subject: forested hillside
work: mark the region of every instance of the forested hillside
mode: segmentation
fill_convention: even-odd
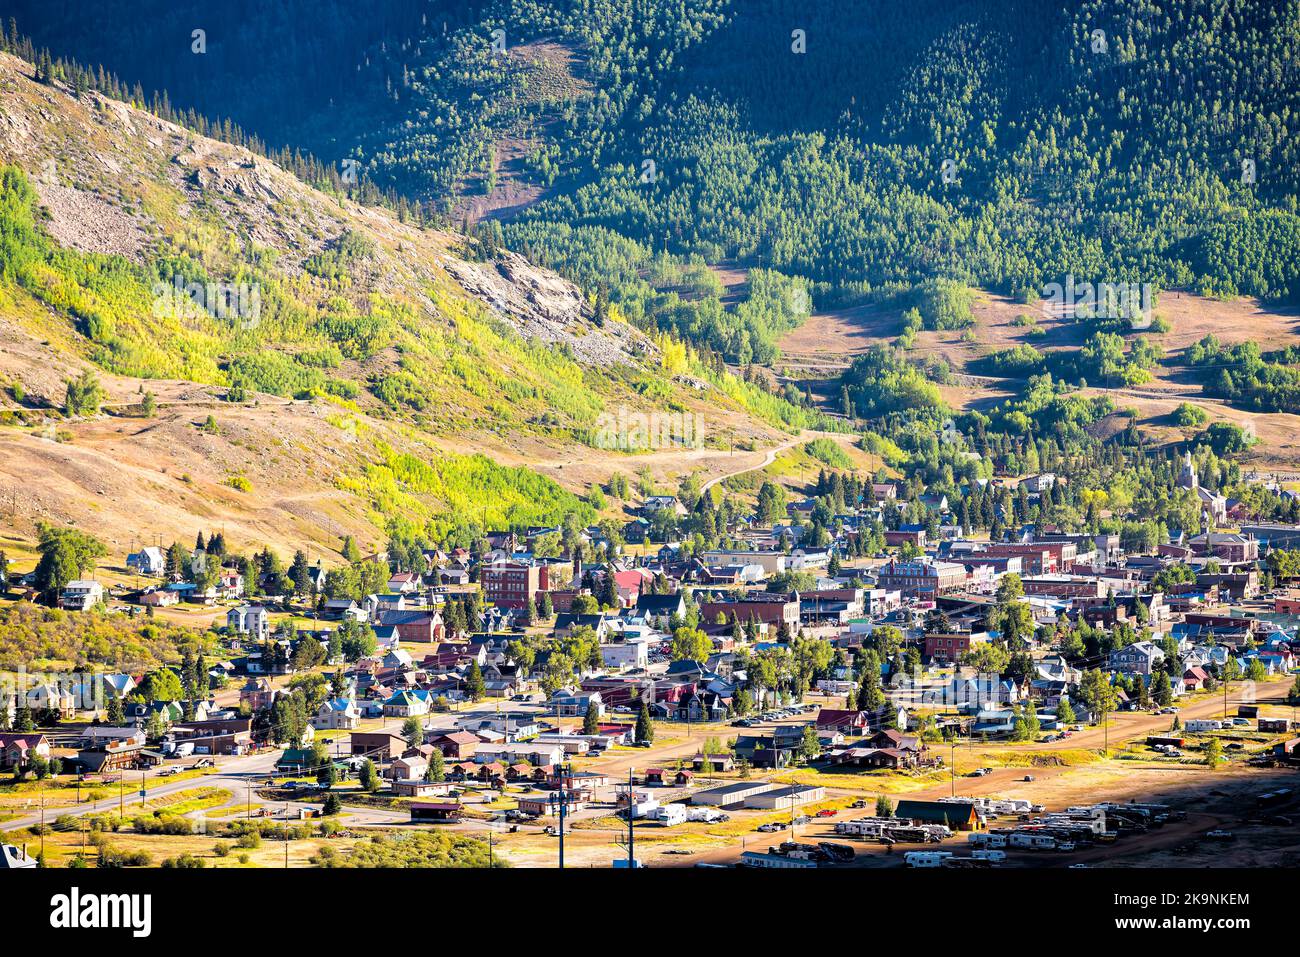
[[[1300,58],[1300,0],[1090,0],[1070,4],[1017,0],[922,0],[904,5],[778,0],[691,0],[651,5],[622,0],[418,2],[253,4],[204,33],[205,53],[194,53],[192,34],[206,19],[196,0],[165,4],[106,1],[85,17],[11,0],[16,26],[59,55],[108,64],[133,97],[161,87],[167,107],[229,117],[262,142],[313,151],[322,161],[281,159],[314,181],[355,160],[364,178],[421,215],[474,232],[488,249],[502,243],[567,276],[644,332],[671,332],[697,346],[708,366],[771,362],[781,337],[814,311],[882,300],[906,314],[898,345],[908,346],[919,329],[960,327],[962,309],[941,315],[926,302],[969,283],[1031,303],[1052,283],[1123,282],[1206,294],[1293,302],[1300,294],[1296,91]],[[1141,384],[1160,351],[1118,341],[1130,328],[1090,315],[1092,338],[1078,355],[1043,358],[1031,346],[987,358],[988,370],[1021,377],[1046,372],[1073,382]],[[385,402],[419,406],[422,400],[405,369],[376,392]],[[1215,380],[1210,387],[1236,403],[1246,400],[1241,386]],[[306,16],[320,29],[296,29]]]
[[[174,102],[231,115],[268,142],[294,141],[332,160],[355,157],[379,184],[434,203],[452,220],[466,213],[468,200],[515,184],[510,203],[473,205],[506,218],[505,240],[590,286],[606,283],[634,321],[675,329],[739,362],[771,358],[776,336],[808,310],[804,296],[768,295],[783,280],[773,273],[747,313],[737,313],[702,265],[733,262],[807,280],[819,307],[939,274],[1028,298],[1066,275],[1279,299],[1298,295],[1296,63],[1300,62],[1300,0],[1090,1],[1068,4],[1018,0],[919,0],[905,5],[781,0],[694,0],[648,5],[622,0],[484,0],[478,3],[334,3],[247,4],[231,33],[209,35],[207,58],[190,53],[190,28],[202,22],[201,4],[183,0],[112,31],[98,29],[107,18],[121,25],[126,0],[103,2],[91,17],[75,18],[16,0],[19,29],[80,60],[103,60],[130,80],[168,88]],[[295,18],[309,15],[320,30],[298,31]]]

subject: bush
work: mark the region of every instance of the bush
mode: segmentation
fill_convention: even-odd
[[[106,845],[100,845],[98,867],[103,868],[149,867],[153,864],[151,856],[143,850],[129,852],[116,849]]]
[[[160,866],[164,869],[201,869],[206,866],[203,860],[189,853],[184,853],[175,858],[165,859]]]

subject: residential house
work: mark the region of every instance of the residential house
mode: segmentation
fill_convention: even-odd
[[[311,722],[311,726],[318,730],[353,730],[360,726],[361,712],[354,698],[332,698],[322,702]]]
[[[246,706],[253,712],[270,706],[273,702],[277,692],[266,678],[250,676],[245,684],[240,690],[240,707]]]
[[[44,735],[36,732],[0,732],[0,770],[26,765],[34,755],[48,760],[51,753],[50,742]]]
[[[250,636],[254,641],[264,641],[268,639],[270,634],[270,624],[269,617],[265,608],[259,605],[242,605],[230,610],[227,614],[227,628],[231,633]]]
[[[77,579],[67,583],[60,593],[60,607],[65,610],[74,611],[86,611],[103,601],[104,593],[102,585],[96,581]]]
[[[383,705],[383,713],[385,717],[398,717],[402,718],[417,717],[428,714],[430,710],[431,698],[428,692],[420,690],[403,690],[397,692],[385,701]]]
[[[1155,664],[1164,659],[1164,653],[1159,646],[1149,640],[1133,643],[1111,653],[1108,659],[1108,666],[1110,670],[1133,674],[1150,675]]]
[[[136,552],[130,553],[126,560],[127,567],[139,574],[154,576],[162,575],[166,562],[165,555],[162,549],[156,546],[147,546]]]

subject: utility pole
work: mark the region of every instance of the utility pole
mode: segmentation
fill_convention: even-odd
[[[562,765],[559,771],[560,776],[559,780],[558,805],[559,816],[558,821],[558,837],[559,841],[558,856],[558,867],[563,870],[565,865],[564,840],[564,827],[568,797],[568,793],[565,788],[565,777],[571,778],[571,765]]]
[[[564,843],[565,797],[562,780],[558,800],[558,839],[559,843],[558,848],[558,865],[559,869],[564,869],[565,864]]]
[[[628,822],[628,867],[633,869],[636,865],[634,847],[634,824],[633,801],[633,775],[634,769],[630,767],[628,774],[628,802],[627,806]]]

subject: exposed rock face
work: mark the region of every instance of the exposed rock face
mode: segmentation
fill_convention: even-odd
[[[449,259],[443,263],[449,274],[470,294],[481,299],[500,317],[514,324],[524,336],[571,348],[579,362],[598,367],[656,357],[659,351],[650,339],[625,323],[611,321],[600,327],[592,325],[592,310],[576,286],[553,273],[534,266],[520,255],[506,252],[493,262],[480,263]]]
[[[42,203],[51,215],[45,225],[53,239],[61,245],[89,253],[114,254],[137,260],[148,239],[135,218],[117,206],[111,205],[92,193],[37,179],[34,185]]]

